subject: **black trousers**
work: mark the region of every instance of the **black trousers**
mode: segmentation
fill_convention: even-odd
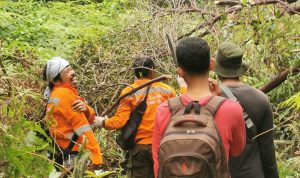
[[[152,157],[152,145],[147,145],[137,144],[134,149],[129,151],[129,178],[154,178],[154,171],[153,167],[154,165]]]

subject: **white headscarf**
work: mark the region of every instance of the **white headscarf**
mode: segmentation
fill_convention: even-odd
[[[47,64],[46,75],[47,81],[48,83],[53,81],[53,80],[63,69],[69,65],[69,62],[64,59],[60,57],[54,57],[47,61]]]
[[[66,67],[69,65],[69,62],[64,59],[60,57],[54,57],[47,61],[46,74],[46,78],[48,83],[52,82],[55,77]],[[50,96],[50,92],[51,92],[49,87],[47,87],[44,93],[44,97],[47,98]]]

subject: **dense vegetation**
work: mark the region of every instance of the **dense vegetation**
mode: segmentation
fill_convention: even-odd
[[[78,75],[80,94],[100,113],[115,102],[125,83],[129,84],[134,80],[131,68],[133,56],[142,54],[152,56],[156,61],[158,75],[167,74],[176,75],[166,37],[167,33],[174,42],[185,36],[201,36],[210,43],[213,56],[219,44],[226,40],[234,41],[244,48],[246,60],[252,65],[248,75],[244,77],[243,81],[257,88],[262,87],[278,74],[288,69],[299,68],[300,63],[299,52],[300,26],[299,11],[291,10],[292,5],[279,3],[256,5],[250,4],[243,0],[234,6],[222,6],[213,1],[190,1],[168,0],[150,1],[109,0],[39,1],[35,0],[13,1],[0,1],[0,154],[0,177],[42,177],[49,174],[53,168],[53,162],[47,158],[47,153],[54,149],[50,138],[44,140],[36,135],[41,134],[47,136],[41,127],[42,118],[45,102],[41,97],[46,84],[41,80],[41,71],[45,62],[53,56],[61,56],[71,61]],[[300,101],[300,78],[299,70],[294,70],[282,84],[268,93],[273,106],[276,143],[276,152],[281,177],[300,177],[300,158],[297,152],[300,148],[300,123],[299,119]],[[123,164],[125,155],[114,143],[115,132],[102,130],[97,133],[106,162],[105,170],[114,171],[114,177],[123,174]],[[87,156],[83,153],[73,173],[74,177],[81,176],[83,171],[80,165]],[[168,83],[178,88],[174,77]],[[91,177],[96,176],[90,173]]]

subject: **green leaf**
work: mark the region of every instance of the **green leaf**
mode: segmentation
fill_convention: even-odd
[[[247,5],[247,0],[241,0],[242,5],[245,6]]]
[[[280,18],[281,17],[281,13],[280,10],[276,10],[274,15],[275,15],[276,18]]]

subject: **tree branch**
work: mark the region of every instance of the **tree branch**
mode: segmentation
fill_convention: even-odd
[[[217,1],[213,2],[215,3],[215,5],[223,6],[224,5],[228,5],[233,6],[243,4],[239,1],[233,0],[222,0],[224,1],[220,0],[222,1]]]
[[[295,74],[299,72],[300,72],[300,65],[297,66],[291,69],[288,69],[284,71],[279,74],[268,83],[259,89],[263,92],[266,93],[267,93],[280,85],[286,80],[288,75],[291,74]]]
[[[293,49],[295,50],[291,50],[291,52],[297,52],[295,53],[300,52],[300,49]]]
[[[198,30],[207,26],[208,25],[212,25],[221,19],[221,15],[215,17],[210,21],[212,22],[204,22],[195,28],[190,31],[190,32],[179,37],[178,40],[183,39],[181,38],[187,37],[191,35],[197,31]]]
[[[155,79],[151,80],[148,82],[144,83],[144,84],[137,87],[133,89],[129,92],[123,95],[117,100],[115,104],[103,112],[102,112],[101,116],[103,116],[107,115],[118,106],[121,100],[126,97],[147,86],[153,84],[153,83],[165,80],[172,78],[170,75],[165,75],[160,77],[159,77]]]
[[[280,0],[255,0],[257,1],[251,1],[246,3],[250,5],[251,6],[265,5],[274,4],[279,4],[283,5],[287,10],[288,8],[288,13],[293,14],[300,14],[299,10],[300,8],[296,3],[290,4]],[[221,6],[227,5],[230,6],[236,6],[238,7],[243,4],[239,1],[231,0],[222,0],[220,1],[215,1],[215,4]],[[236,10],[230,11],[229,9],[229,13],[230,13]],[[242,7],[239,9],[238,10],[242,9]]]

